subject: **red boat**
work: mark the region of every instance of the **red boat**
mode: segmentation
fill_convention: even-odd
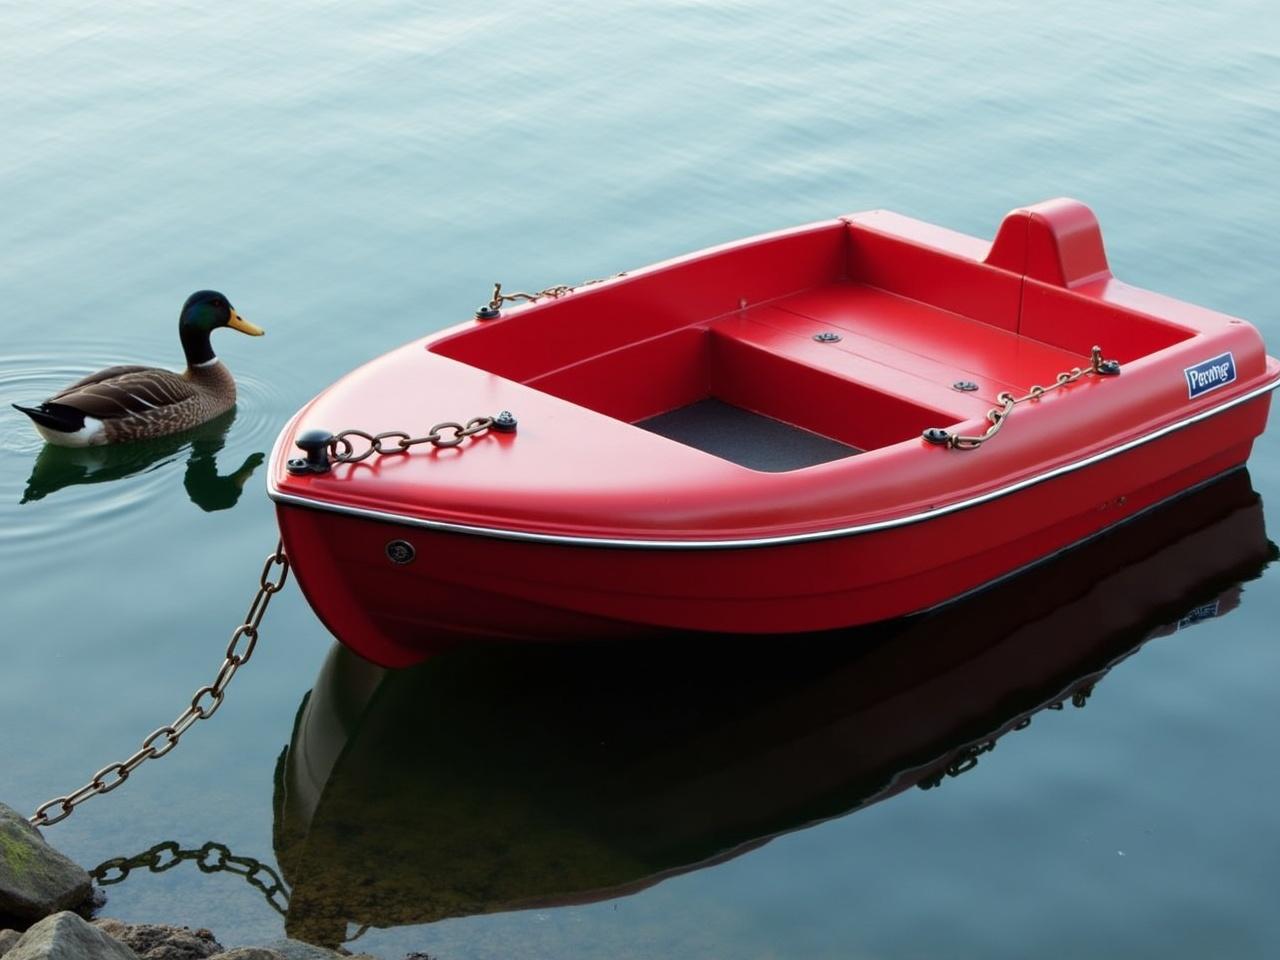
[[[1112,277],[1094,214],[1077,201],[1056,200],[1013,211],[990,243],[885,211],[863,213],[732,243],[577,288],[553,288],[512,307],[500,293],[474,319],[393,351],[350,373],[302,408],[277,440],[269,482],[287,552],[310,604],[333,633],[365,658],[386,666],[407,666],[462,638],[557,639],[680,630],[716,633],[797,633],[860,624],[922,611],[991,583],[1243,464],[1264,426],[1280,367],[1249,323],[1124,284]]]

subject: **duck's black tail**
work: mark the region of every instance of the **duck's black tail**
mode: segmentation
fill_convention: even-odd
[[[12,404],[14,408],[22,412],[39,425],[56,432],[75,433],[85,426],[85,416],[83,412],[64,404],[46,402],[35,408]]]

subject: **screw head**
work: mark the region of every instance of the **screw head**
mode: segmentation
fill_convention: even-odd
[[[496,431],[506,433],[514,432],[517,428],[518,422],[515,416],[510,411],[504,410],[494,416],[491,428]]]
[[[972,381],[965,380],[955,381],[952,386],[955,390],[963,392],[973,392],[979,390],[979,385]]]
[[[829,343],[839,342],[842,338],[839,334],[831,331],[823,331],[813,336],[813,339],[818,342]]]
[[[389,542],[386,546],[386,553],[391,562],[398,565],[408,564],[414,560],[416,552],[413,546],[406,541],[397,539]]]

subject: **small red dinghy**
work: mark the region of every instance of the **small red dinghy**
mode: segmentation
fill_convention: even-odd
[[[557,288],[513,307],[499,294],[475,319],[392,351],[346,376],[302,408],[277,440],[269,484],[287,551],[309,602],[336,637],[370,660],[389,667],[411,664],[461,637],[570,638],[681,630],[723,633],[794,633],[849,626],[921,611],[983,586],[1243,464],[1264,425],[1280,368],[1247,322],[1120,283],[1110,275],[1097,221],[1078,201],[1055,200],[1011,212],[990,243],[887,212],[864,213],[740,241],[576,288]]]

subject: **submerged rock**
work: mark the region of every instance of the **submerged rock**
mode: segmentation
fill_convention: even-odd
[[[137,955],[127,947],[72,912],[61,912],[46,918],[31,927],[5,955],[5,960],[138,960]]]
[[[37,830],[21,814],[0,803],[0,916],[7,916],[22,921],[37,921],[54,913],[77,907],[90,897],[92,887],[90,878],[87,872],[48,844]]]
[[[215,954],[223,954],[223,947],[209,930],[156,924],[128,924],[116,919],[104,918],[93,922],[101,931],[129,947],[143,960],[205,960]]]
[[[366,955],[352,956],[294,939],[286,938],[269,942],[265,945],[265,949],[269,950],[285,960],[358,960]]]
[[[284,960],[282,955],[272,950],[260,947],[240,947],[225,952],[219,955],[219,960]]]
[[[21,935],[13,930],[5,929],[0,931],[0,957],[3,957],[19,940]]]

